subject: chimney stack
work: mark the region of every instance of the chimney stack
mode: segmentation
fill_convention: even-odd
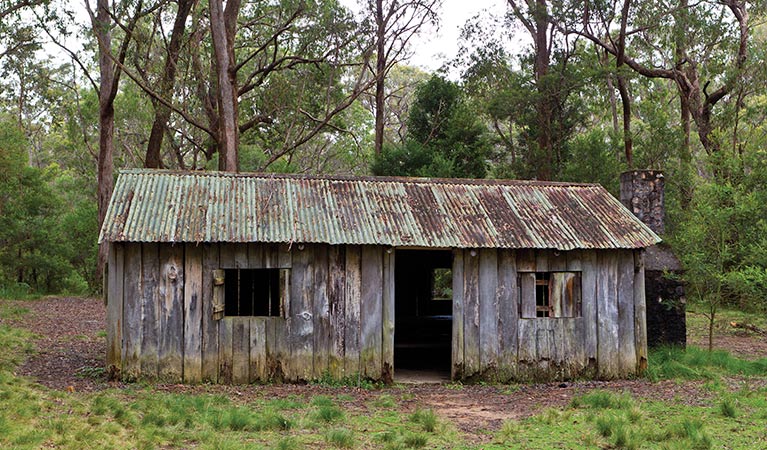
[[[656,170],[633,170],[622,173],[620,177],[620,201],[638,218],[657,234],[662,235],[665,229],[664,222],[665,211],[664,198],[664,189],[665,181],[662,171]]]

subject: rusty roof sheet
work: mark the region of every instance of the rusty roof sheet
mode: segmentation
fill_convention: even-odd
[[[660,238],[622,206],[620,202],[599,185],[527,181],[364,177],[326,177],[270,174],[239,174],[219,172],[179,172],[141,169],[123,171],[118,178],[99,241],[167,242],[258,242],[352,244],[373,244],[402,247],[465,248],[515,248],[581,249],[643,248],[660,242]]]

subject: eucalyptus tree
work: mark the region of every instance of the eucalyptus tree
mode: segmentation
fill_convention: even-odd
[[[621,3],[579,1],[582,13],[580,17],[562,15],[554,19],[557,28],[567,33],[585,37],[604,51],[616,57],[617,65],[624,65],[643,77],[674,80],[680,100],[681,118],[685,132],[689,133],[690,127],[689,118],[695,123],[700,143],[708,154],[717,154],[723,145],[717,136],[715,106],[734,92],[747,66],[749,54],[749,43],[752,26],[749,20],[752,9],[764,7],[743,0],[701,1],[691,3],[686,0],[676,0],[657,2],[634,2],[626,0]]]

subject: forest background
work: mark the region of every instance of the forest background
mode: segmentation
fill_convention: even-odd
[[[90,294],[100,290],[104,251],[97,246],[98,232],[118,169],[138,167],[174,169],[532,179],[599,183],[617,195],[619,173],[629,169],[660,169],[666,174],[667,229],[664,238],[683,260],[690,299],[712,306],[724,304],[763,314],[767,309],[767,38],[765,2],[728,0],[594,1],[508,0],[504,17],[481,14],[468,19],[461,32],[458,55],[434,73],[407,64],[415,35],[438,26],[442,7],[440,0],[364,0],[351,9],[336,1],[278,0],[251,2],[239,0],[86,0],[75,4],[53,0],[0,0],[0,297],[51,294]]]

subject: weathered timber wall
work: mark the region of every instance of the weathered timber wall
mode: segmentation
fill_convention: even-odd
[[[206,382],[239,384],[273,380],[293,381],[314,379],[327,375],[337,378],[358,376],[389,381],[393,373],[394,254],[379,246],[278,245],[274,244],[196,244],[115,243],[110,254],[108,281],[108,368],[112,374],[127,380],[147,378],[190,383]],[[290,286],[282,317],[226,317],[214,320],[214,271],[231,268],[290,268]]]
[[[515,379],[565,379],[581,376],[604,378],[624,377],[646,368],[646,335],[642,251],[594,251],[584,250],[565,252],[522,250],[455,250],[453,270],[453,364],[452,375],[454,379],[487,379],[503,381]],[[517,271],[581,271],[582,295],[582,312],[580,317],[520,319],[520,292]]]
[[[393,377],[394,309],[394,274],[396,253],[379,246],[280,245],[274,244],[181,244],[129,243],[112,245],[108,277],[108,371],[125,379],[148,378],[179,382],[248,383],[272,380],[298,381],[323,377],[360,377],[389,380]],[[454,379],[565,379],[581,376],[604,378],[626,377],[644,369],[647,361],[647,335],[643,253],[639,251],[550,251],[481,249],[453,251],[453,330],[452,375]],[[290,268],[290,286],[282,317],[214,317],[214,271],[232,268]],[[581,271],[582,299],[581,317],[521,319],[518,271]]]

